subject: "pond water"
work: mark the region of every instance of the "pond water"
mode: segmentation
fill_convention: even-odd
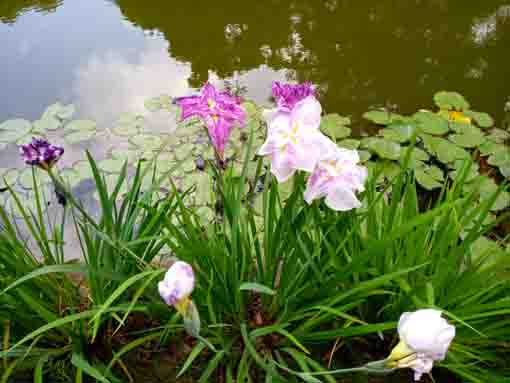
[[[510,77],[510,0],[490,0],[460,3],[447,0],[397,2],[390,0],[354,2],[338,0],[274,0],[244,1],[224,0],[217,2],[199,0],[175,2],[166,0],[154,0],[142,3],[138,0],[2,0],[0,6],[0,121],[15,117],[38,119],[46,106],[58,100],[75,103],[79,114],[108,125],[123,111],[143,111],[143,100],[161,93],[180,95],[189,93],[206,81],[233,80],[246,87],[248,96],[262,102],[267,101],[272,80],[309,80],[318,85],[325,111],[351,115],[355,122],[369,107],[391,105],[403,112],[414,112],[418,107],[431,107],[432,95],[439,90],[456,90],[466,96],[476,108],[490,113],[497,119],[501,118],[504,104],[510,93],[507,81]]]

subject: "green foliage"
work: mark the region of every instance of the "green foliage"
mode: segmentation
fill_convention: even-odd
[[[235,137],[228,149],[232,161],[224,171],[207,161],[203,171],[196,170],[195,159],[208,149],[186,138],[202,131],[191,123],[170,146],[178,152],[165,150],[165,139],[148,134],[140,116],[122,116],[116,134],[130,138],[146,159],[133,165],[137,155],[122,153],[97,162],[90,156],[62,172],[49,175],[67,200],[67,207],[57,206],[57,220],[45,212],[52,191],[39,170],[23,171],[1,169],[10,203],[0,205],[0,322],[3,326],[1,359],[5,360],[3,376],[29,370],[36,382],[57,373],[80,382],[88,376],[96,381],[115,382],[130,380],[130,358],[141,349],[156,361],[169,344],[189,344],[184,331],[195,335],[177,373],[205,383],[225,376],[227,381],[336,381],[322,361],[325,350],[332,350],[331,369],[343,367],[342,355],[348,355],[360,365],[366,363],[366,344],[378,355],[387,355],[396,337],[395,327],[402,312],[428,307],[441,309],[458,330],[446,360],[440,366],[469,382],[499,381],[508,375],[507,346],[510,336],[507,319],[510,314],[509,288],[510,254],[504,239],[495,228],[503,220],[510,201],[507,185],[479,172],[476,149],[457,147],[455,135],[478,135],[480,152],[492,166],[508,167],[506,135],[498,131],[486,134],[478,129],[489,123],[485,117],[469,115],[479,126],[450,120],[451,113],[420,112],[409,118],[379,110],[365,116],[380,125],[387,125],[376,138],[346,139],[338,142],[375,158],[367,163],[370,174],[360,209],[346,213],[331,212],[320,200],[308,205],[302,200],[306,180],[301,174],[285,184],[277,184],[260,158],[254,160],[253,153],[265,135],[259,109],[249,103],[247,135]],[[177,258],[193,265],[198,283],[193,293],[192,315],[183,320],[158,297],[157,284],[170,263]],[[91,213],[71,188],[88,177],[94,181],[99,209]],[[345,136],[347,121],[335,114],[326,119],[325,130]],[[444,108],[469,109],[458,97],[447,94],[435,98]],[[70,120],[72,107],[54,106],[43,119]],[[67,247],[63,229],[71,230],[78,239],[79,249]],[[171,108],[163,97],[148,103],[150,110]],[[70,122],[64,131],[89,131],[84,123]],[[69,252],[79,252],[83,262],[69,260]],[[25,203],[29,192],[34,203]],[[422,189],[438,191],[431,195]]]

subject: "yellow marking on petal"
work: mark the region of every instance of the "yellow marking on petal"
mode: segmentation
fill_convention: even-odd
[[[175,309],[183,316],[186,316],[188,310],[189,304],[191,303],[191,299],[190,301],[189,296],[187,296],[178,301],[174,304]]]
[[[212,109],[216,106],[216,102],[212,99],[208,99],[207,102],[209,108]]]
[[[461,112],[457,111],[449,111],[449,119],[452,121],[467,124],[471,124],[471,118],[466,116]]]
[[[401,340],[393,349],[390,354],[387,360],[388,360],[388,364],[393,364],[398,365],[398,362],[414,354],[414,352],[405,342]]]
[[[214,122],[217,122],[219,118],[218,115],[212,115],[212,118]]]

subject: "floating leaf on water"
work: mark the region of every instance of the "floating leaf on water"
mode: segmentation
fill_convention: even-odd
[[[165,94],[159,96],[151,98],[145,101],[144,104],[145,108],[151,112],[154,112],[159,111],[163,109],[168,110],[171,108],[172,104],[172,100],[170,96]]]
[[[415,120],[419,129],[420,130],[425,133],[433,135],[441,135],[445,134],[449,131],[449,127],[448,122],[436,114],[425,110],[421,110],[414,114],[413,117]]]
[[[107,173],[120,173],[121,170],[125,162],[121,159],[113,158],[109,158],[103,160],[98,163],[98,168],[103,171]]]
[[[378,125],[387,125],[403,117],[399,115],[385,110],[372,110],[374,111],[370,111],[363,114],[363,118],[364,118]]]
[[[262,116],[258,107],[254,102],[250,101],[246,101],[241,104],[241,105],[245,112],[246,112],[247,118],[249,120],[256,119],[260,119],[263,117]]]
[[[424,188],[427,190],[431,190],[443,187],[442,180],[443,182],[443,176],[442,172],[439,168],[435,167],[429,167],[431,168],[424,167],[426,168],[420,168],[415,170],[416,181]]]
[[[123,136],[132,136],[141,132],[145,127],[145,120],[143,116],[138,115],[131,113],[123,113],[120,117],[118,121],[116,126],[112,129],[112,133],[116,135]]]
[[[486,140],[481,132],[474,133],[473,131],[469,133],[461,134],[452,134],[448,137],[450,141],[462,147],[467,148],[474,148],[479,146]]]
[[[360,144],[360,141],[355,139],[345,139],[339,142],[338,141],[338,146],[343,148],[353,150],[359,148]]]
[[[25,189],[32,189],[34,185],[33,180],[32,167],[28,167],[21,171],[18,180],[19,184]],[[35,175],[35,181],[38,187],[51,183],[51,179],[47,173],[43,171],[38,168],[34,167]]]
[[[6,184],[10,186],[16,183],[18,179],[19,175],[19,171],[16,169],[0,168],[0,186],[2,187]]]
[[[470,158],[470,154],[462,148],[444,139],[440,139],[437,143],[436,148],[436,153],[437,157],[441,162],[445,164],[450,163],[458,159],[463,159]]]
[[[477,112],[469,110],[465,112],[465,115],[471,118],[476,122],[479,127],[484,128],[489,128],[493,126],[494,125],[494,121],[492,117],[488,114],[486,113]]]
[[[213,210],[209,207],[205,206],[200,206],[196,211],[196,213],[200,219],[202,225],[207,225],[211,223],[214,219],[215,218],[215,214]]]
[[[496,143],[492,141],[488,140],[481,144],[479,148],[480,154],[482,157],[489,156],[497,152],[501,151],[505,149],[505,145]]]
[[[95,135],[95,133],[97,126],[96,122],[91,120],[74,120],[65,125],[64,130],[65,134],[67,133],[76,132],[93,131]]]
[[[395,142],[404,143],[410,141],[412,137],[416,132],[417,130],[415,125],[407,123],[394,123],[383,129],[380,132],[384,138]]]
[[[420,168],[425,166],[424,162],[429,160],[429,154],[420,148],[414,147],[411,152],[410,158],[409,160],[408,167],[414,169]],[[407,148],[404,148],[406,149],[401,151],[401,156],[399,160],[402,164],[407,154]]]
[[[378,138],[370,142],[369,150],[384,159],[396,160],[400,158],[401,153],[401,149],[400,145],[394,142],[382,138]]]
[[[506,163],[506,164],[499,166],[499,169],[502,175],[506,178],[510,178],[510,163]]]
[[[365,150],[358,150],[358,154],[360,158],[360,162],[363,163],[369,161],[372,155],[369,151]]]
[[[378,140],[381,138],[373,137],[365,137],[360,140],[360,148],[365,149],[371,148],[369,147]]]
[[[211,188],[212,182],[210,176],[206,173],[194,173],[190,176],[194,181],[196,186],[195,197],[197,204],[202,205],[211,204],[212,202]]]
[[[502,129],[494,128],[496,129],[491,130],[490,134],[487,136],[488,140],[489,140],[493,142],[502,144],[506,141],[510,141],[510,133]]]
[[[41,119],[56,118],[62,120],[67,120],[71,119],[75,112],[75,106],[72,104],[64,105],[59,102],[55,103],[55,104],[48,106],[43,114]]]
[[[140,134],[129,138],[129,142],[145,151],[157,150],[161,146],[162,142],[160,137],[155,135],[144,134]]]
[[[75,144],[86,141],[91,140],[96,135],[96,131],[94,130],[84,130],[82,131],[72,131],[65,135],[64,139],[67,144]]]
[[[488,162],[490,165],[497,166],[503,166],[510,163],[510,152],[509,147],[504,146],[501,150],[496,152],[489,157]]]
[[[425,148],[428,152],[435,155],[437,152],[437,147],[439,143],[443,139],[427,134],[423,133],[419,133],[419,137]]]
[[[196,158],[191,157],[187,159],[181,164],[181,166],[183,171],[186,172],[190,172],[196,170],[195,159]]]
[[[461,94],[454,92],[440,91],[434,95],[434,101],[440,109],[444,109],[461,111],[468,110],[470,106],[469,104]]]
[[[22,137],[26,135],[31,131],[32,127],[31,123],[29,121],[21,119],[15,119],[6,121],[0,125],[0,142],[9,143],[15,142]]]
[[[59,129],[62,125],[61,121],[58,119],[54,117],[46,117],[46,118],[34,121],[33,123],[34,131],[40,133],[44,133],[48,131],[51,131]]]
[[[474,241],[470,247],[471,255],[474,262],[483,260],[485,264],[492,264],[493,259],[495,262],[499,256],[503,255],[503,250],[497,242],[486,237],[480,237]]]
[[[454,170],[449,172],[449,176],[452,180],[456,180],[459,176],[463,175],[464,168],[465,164],[465,162],[461,160],[458,160],[453,163],[453,168]],[[476,162],[472,162],[468,173],[465,177],[464,181],[467,182],[471,182],[475,180],[479,175],[479,166]]]
[[[335,140],[341,139],[349,136],[352,130],[346,125],[350,125],[351,121],[350,118],[341,116],[335,113],[326,115],[321,119],[320,130],[325,134]]]
[[[194,144],[185,144],[177,147],[174,152],[175,155],[178,160],[181,160],[189,157],[192,156],[192,152],[194,148]]]

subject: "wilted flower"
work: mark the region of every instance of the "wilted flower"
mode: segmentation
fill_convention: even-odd
[[[268,126],[268,135],[266,140],[259,150],[258,155],[271,155],[271,171],[275,176],[279,182],[284,182],[294,174],[296,170],[302,170],[310,172],[314,169],[326,140],[328,140],[319,130],[321,114],[321,105],[312,95],[297,103],[290,113],[277,112],[269,116],[267,120]]]
[[[364,184],[368,173],[366,168],[359,165],[359,156],[356,150],[350,150],[337,147],[333,142],[328,149],[323,153],[307,183],[307,187],[305,191],[304,197],[307,203],[311,203],[314,200],[325,196],[325,203],[332,209],[339,211],[347,211],[362,206],[355,193],[364,191]]]
[[[211,84],[207,83],[202,89],[200,95],[195,96],[183,97],[176,99],[175,103],[182,108],[182,121],[192,117],[198,117],[202,119],[206,125],[210,139],[217,152],[221,160],[223,157],[224,147],[236,122],[240,127],[244,126],[246,115],[241,105],[240,99],[227,92],[219,91]]]
[[[64,152],[64,148],[50,144],[47,140],[41,139],[33,138],[31,143],[20,146],[20,152],[26,164],[38,166],[45,170],[49,170],[60,158]]]
[[[278,109],[285,111],[291,111],[297,103],[306,98],[310,96],[314,96],[315,94],[314,88],[313,88],[311,83],[307,82],[300,84],[283,84],[275,80],[272,85],[272,94],[277,103]]]
[[[176,261],[169,269],[166,273],[163,281],[159,282],[158,289],[161,297],[168,305],[172,305],[184,316],[186,315],[188,306],[190,303],[189,297],[194,289],[195,283],[195,279],[192,267],[186,263],[187,262]]]
[[[400,341],[398,345],[393,349],[388,359],[387,363],[390,367],[403,368],[412,368],[415,373],[415,380],[417,381],[421,379],[422,374],[431,372],[434,361],[442,361],[445,357],[451,342],[455,336],[455,327],[449,324],[445,319],[441,317],[441,312],[434,309],[425,309],[412,312],[406,312],[401,315],[398,325],[398,330]]]

